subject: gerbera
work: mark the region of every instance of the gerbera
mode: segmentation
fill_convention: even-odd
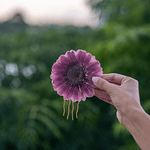
[[[54,89],[59,95],[63,96],[64,100],[64,104],[63,106],[64,110],[63,115],[65,114],[65,100],[69,100],[68,111],[67,119],[68,119],[70,111],[70,107],[71,101],[72,99],[72,121],[73,119],[74,102],[78,101],[76,115],[76,119],[79,107],[79,103],[81,100],[85,101],[87,96],[88,97],[92,97],[94,94],[94,89],[92,88],[96,88],[96,86],[92,81],[92,77],[101,77],[101,76],[103,72],[99,62],[95,58],[95,56],[93,56],[89,53],[88,53],[84,50],[77,50],[77,52],[73,50],[70,51],[67,51],[65,55],[61,55],[52,67],[52,74],[50,75]]]

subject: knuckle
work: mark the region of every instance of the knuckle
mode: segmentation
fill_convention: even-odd
[[[128,81],[133,81],[133,78],[129,77],[126,77]]]
[[[135,82],[138,83],[138,80],[134,79]]]
[[[130,82],[134,82],[133,83],[138,85],[139,84],[138,80],[134,79],[135,78],[128,77],[128,81]]]
[[[130,77],[126,77],[128,81],[132,82],[132,81],[136,80],[134,78]]]
[[[135,84],[139,85],[137,84],[139,84],[138,80],[134,79]]]
[[[111,81],[114,82],[115,80],[115,78],[116,74],[114,73],[112,73],[112,77]]]

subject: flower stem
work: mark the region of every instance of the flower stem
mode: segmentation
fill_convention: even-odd
[[[63,117],[65,114],[65,107],[66,101],[64,99],[63,110]]]
[[[74,106],[74,102],[72,102],[72,119],[73,121],[73,116]]]
[[[70,110],[71,99],[70,101],[69,99],[68,111],[67,120],[69,118]]]
[[[79,105],[79,101],[77,105],[76,117],[77,118],[78,118],[77,113],[78,115]]]

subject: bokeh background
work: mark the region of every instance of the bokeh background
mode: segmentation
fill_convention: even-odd
[[[0,94],[0,150],[140,150],[129,132],[120,124],[116,118],[116,109],[112,106],[98,99],[97,97],[87,98],[85,102],[81,100],[79,110],[78,119],[71,120],[71,116],[67,121],[66,116],[62,117],[63,109],[63,98],[54,91],[51,81],[50,76],[53,63],[57,60],[59,56],[72,49],[76,50],[81,49],[85,50],[95,56],[100,62],[104,73],[117,73],[126,75],[137,79],[139,83],[141,103],[146,112],[150,114],[150,8],[150,0],[144,0],[76,0],[83,3],[79,10],[76,10],[77,6],[75,3],[68,5],[71,1],[57,1],[58,5],[52,6],[52,1],[35,1],[31,0],[28,2],[18,1],[21,2],[7,0],[6,2],[0,0]],[[63,12],[61,8],[66,11],[64,16],[62,16]],[[47,8],[52,11],[43,12]],[[32,6],[30,10],[28,6]]]

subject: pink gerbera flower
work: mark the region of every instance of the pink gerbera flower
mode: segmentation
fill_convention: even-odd
[[[95,56],[93,56],[89,53],[88,53],[84,50],[77,50],[77,53],[73,50],[69,51],[67,51],[65,55],[61,55],[58,59],[54,64],[52,68],[52,74],[50,75],[54,89],[60,95],[64,97],[64,114],[65,112],[65,100],[72,100],[73,103],[74,102],[78,101],[78,105],[79,107],[79,103],[81,100],[85,101],[87,96],[88,97],[92,97],[94,94],[94,90],[95,86],[92,81],[92,77],[101,77],[101,76],[103,72],[99,62],[95,58]],[[69,109],[71,101],[69,103],[68,109],[68,113],[67,120],[69,116]],[[72,102],[72,110],[74,109],[74,106]],[[76,118],[77,116],[78,109],[77,107]],[[73,118],[73,110],[72,112],[72,120]]]

